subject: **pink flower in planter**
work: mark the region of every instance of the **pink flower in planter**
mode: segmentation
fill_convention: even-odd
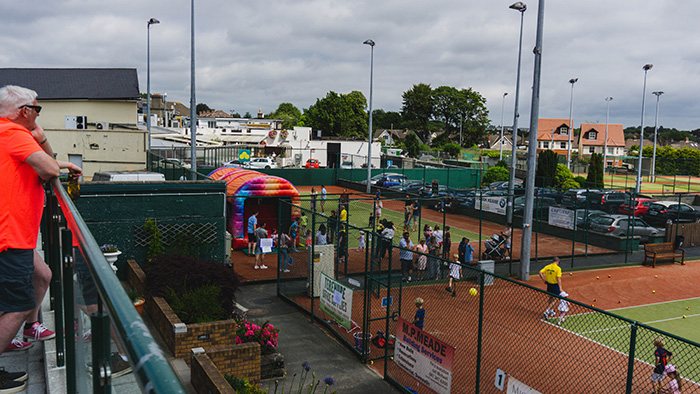
[[[252,330],[248,330],[245,334],[245,336],[250,336],[254,335],[254,332]]]
[[[242,340],[237,336],[236,335],[235,342],[237,344],[242,344]]]
[[[275,344],[274,346],[273,343],[269,341],[268,340],[266,344],[269,346],[273,346],[274,348]]]

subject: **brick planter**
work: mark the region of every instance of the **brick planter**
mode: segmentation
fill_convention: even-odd
[[[259,384],[261,379],[260,374],[261,357],[259,343],[246,343],[244,344],[234,345],[205,349],[200,348],[192,349],[191,354],[191,383],[198,393],[204,394],[215,393],[235,393],[224,377],[225,374],[247,379],[253,384]]]
[[[192,324],[186,324],[181,321],[162,297],[153,297],[147,296],[144,309],[161,335],[164,341],[175,358],[183,358],[188,364],[191,362],[190,353],[191,348],[212,348],[234,344],[236,323],[233,319],[212,322]],[[146,276],[138,263],[130,259],[127,263],[127,280],[130,286],[145,295],[145,284]]]

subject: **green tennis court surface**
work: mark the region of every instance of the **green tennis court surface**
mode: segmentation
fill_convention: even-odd
[[[369,218],[374,208],[372,200],[351,200],[349,204],[348,215],[348,221],[351,226],[368,229],[369,224]],[[381,217],[393,222],[397,230],[394,236],[394,243],[397,244],[402,237],[404,218],[404,213],[383,208]],[[445,225],[450,226],[451,239],[453,243],[459,243],[464,236],[474,243],[471,244],[478,250],[474,241],[479,242],[479,234],[463,229],[457,228],[446,221]],[[427,224],[434,228],[435,224],[443,228],[443,223],[431,221],[424,218],[421,221],[421,228],[411,233],[411,239],[414,243],[418,242],[419,237],[423,237],[422,227]],[[337,210],[338,204],[338,198],[327,198],[325,205],[326,215],[330,215],[331,210]],[[351,229],[349,235],[349,248],[356,248],[358,244],[359,230]],[[308,209],[308,201],[303,201],[301,206]],[[318,227],[320,220],[320,216],[316,217]],[[424,211],[428,208],[424,207],[421,209]],[[485,239],[491,236],[490,235],[483,237]],[[311,224],[311,220],[309,220],[309,225]]]
[[[694,342],[700,342],[700,298],[688,299],[612,310],[608,311],[614,314],[672,334]],[[628,355],[632,323],[600,313],[593,312],[576,314],[577,306],[571,304],[571,309],[564,322],[560,325],[561,329],[571,332]],[[689,346],[683,342],[666,336],[666,344],[665,348],[674,353],[674,357],[671,363],[680,367],[683,378],[697,382],[700,381],[700,357],[687,357]],[[636,358],[651,365],[654,363],[653,357],[654,347],[653,340],[659,333],[640,327],[637,332],[636,351]],[[546,320],[552,324],[557,324],[558,318]]]

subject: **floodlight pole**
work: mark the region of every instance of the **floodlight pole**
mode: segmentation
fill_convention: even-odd
[[[644,133],[644,125],[645,103],[645,95],[647,75],[648,71],[653,67],[653,64],[646,64],[643,66],[644,74],[643,95],[642,100],[641,122],[640,127],[640,140],[639,147],[638,164],[636,184],[635,190],[638,195],[641,191],[642,171],[642,156]]]
[[[569,124],[570,128],[568,134],[568,140],[567,163],[567,167],[570,171],[571,167],[571,163],[572,141],[572,135],[574,130],[573,119],[573,105],[574,89],[574,85],[578,80],[578,78],[573,78],[568,81],[571,85],[570,113]]]
[[[657,143],[658,125],[659,105],[659,101],[660,95],[665,93],[662,91],[656,91],[652,93],[657,97],[656,103],[655,128],[654,135],[654,141],[653,152],[651,172],[651,182],[655,182],[655,164]]]
[[[604,157],[603,166],[603,183],[605,182],[605,178],[604,180],[607,164],[607,144],[608,140],[609,118],[609,111],[610,103],[613,99],[613,97],[605,97],[605,101],[607,102],[606,108],[607,106],[606,113],[606,118],[605,137],[604,146],[603,159]]]
[[[191,176],[192,180],[197,180],[196,138],[197,119],[196,104],[195,75],[195,13],[194,0],[191,0],[191,80],[190,115],[191,153]]]
[[[371,162],[372,158],[371,154],[372,134],[372,108],[373,74],[373,51],[375,44],[374,40],[368,39],[362,43],[371,46],[371,56],[370,75],[369,110],[368,150],[367,169],[367,180],[366,193],[371,194]]]
[[[521,63],[523,28],[524,13],[527,8],[526,4],[520,1],[519,1],[509,6],[510,9],[514,9],[520,12],[520,33],[519,38],[517,70],[514,110],[514,115],[512,136],[511,161],[509,179],[507,211],[506,209],[507,224],[512,226],[513,212],[514,188],[515,177],[517,145],[518,131],[519,106]]]
[[[520,261],[520,280],[526,281],[529,280],[530,263],[530,252],[532,236],[532,225],[534,202],[534,194],[537,146],[537,136],[539,113],[539,107],[541,82],[540,80],[541,70],[544,15],[544,0],[538,0],[538,12],[536,42],[534,50],[534,70],[532,94],[532,101],[530,117],[530,131],[527,158],[527,171],[525,197],[525,203],[523,217],[523,224]]]

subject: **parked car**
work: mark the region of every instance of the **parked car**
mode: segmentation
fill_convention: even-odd
[[[562,190],[550,187],[536,187],[533,193],[537,196],[553,198],[558,203],[556,204],[561,204],[564,193]],[[515,189],[515,195],[524,194],[524,189]],[[522,191],[522,193],[518,192]]]
[[[264,157],[257,157],[255,158],[251,158],[250,162],[244,168],[259,169],[263,169],[278,168],[277,164],[272,158]]]
[[[634,206],[632,210],[629,207],[628,202],[622,203],[618,209],[618,213],[621,214],[629,215],[631,210],[633,211],[632,215],[634,216],[641,217],[647,210],[650,205],[657,201],[649,198],[642,198],[638,197],[634,199],[632,206]]]
[[[636,235],[640,236],[640,242],[647,242],[650,236],[661,236],[665,235],[665,230],[656,228],[651,226],[641,219],[624,215],[614,214],[616,215],[604,215],[596,217],[591,220],[589,228],[592,231],[619,236]]]
[[[548,197],[539,197],[539,196],[534,199],[533,218],[544,220],[548,220],[549,211],[549,207],[558,205],[555,199]],[[525,196],[516,197],[513,201],[513,214],[517,216],[522,216],[524,212],[525,200]]]
[[[166,180],[164,174],[156,172],[140,171],[105,171],[103,172],[95,172],[92,178],[92,181],[99,182],[106,182],[104,181],[113,182],[161,182]]]
[[[351,169],[355,168],[352,161],[343,161],[342,163],[341,161],[340,168],[343,169]]]
[[[315,159],[308,159],[306,162],[305,167],[306,169],[310,169],[315,168],[315,169],[320,168],[320,165],[319,160]]]
[[[644,221],[654,226],[663,227],[668,223],[681,222],[693,222],[700,223],[700,211],[692,206],[684,203],[679,203],[676,201],[656,201],[649,206],[643,216]]]
[[[631,197],[628,193],[617,191],[590,191],[585,193],[587,208],[590,209],[597,209],[602,210],[611,214],[616,214],[621,204],[630,201]]]
[[[223,166],[227,167],[244,168],[246,163],[241,161],[237,159],[233,159],[235,160],[232,160],[222,163]]]
[[[575,211],[576,221],[576,229],[587,229],[589,225],[591,220],[596,217],[604,215],[607,215],[607,213],[603,211],[597,210],[578,209]]]
[[[421,180],[407,180],[400,184],[390,186],[387,188],[394,190],[407,193],[418,194],[418,191],[427,184]]]
[[[585,208],[586,204],[587,192],[598,191],[597,189],[570,189],[564,193],[561,200],[561,206],[565,208],[570,209]]]
[[[489,189],[494,190],[508,190],[509,186],[509,181],[495,181],[497,182],[493,182],[488,185]],[[522,188],[522,183],[519,181],[515,181],[514,184],[514,188]]]
[[[385,174],[376,181],[375,185],[381,187],[388,187],[390,186],[404,183],[407,180],[406,176],[399,174]]]

